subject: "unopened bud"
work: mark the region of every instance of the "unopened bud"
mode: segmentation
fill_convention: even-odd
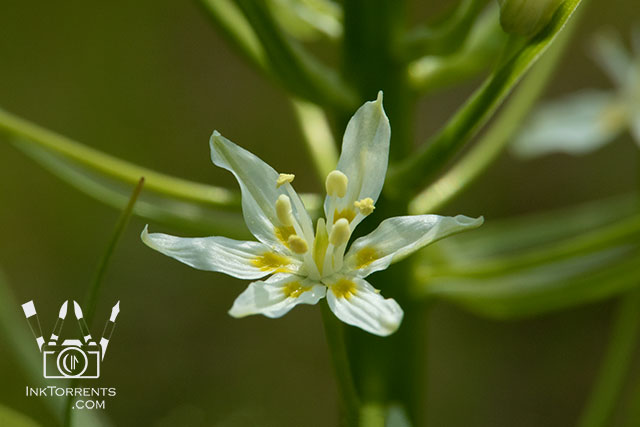
[[[500,7],[500,23],[505,32],[526,36],[533,36],[542,30],[550,21],[555,12],[564,0],[498,0]]]

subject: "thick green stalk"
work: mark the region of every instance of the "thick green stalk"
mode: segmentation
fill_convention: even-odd
[[[326,337],[338,390],[339,402],[342,416],[341,421],[344,426],[355,427],[359,425],[360,415],[360,400],[356,391],[345,341],[344,330],[344,325],[334,316],[325,300],[320,304],[325,333]]]
[[[343,69],[344,79],[356,89],[361,103],[367,100],[375,99],[378,91],[384,91],[384,107],[390,120],[392,130],[390,156],[390,162],[402,159],[410,152],[411,142],[414,96],[410,91],[408,86],[405,60],[400,53],[405,21],[405,1],[371,0],[345,0],[344,5],[344,14],[345,30],[344,34]],[[342,117],[340,125],[343,129],[352,112]]]

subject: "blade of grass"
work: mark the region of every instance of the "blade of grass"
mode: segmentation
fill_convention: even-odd
[[[103,281],[106,272],[116,248],[117,244],[120,239],[133,212],[134,206],[145,182],[145,178],[141,177],[138,182],[131,195],[129,202],[121,214],[117,222],[109,242],[96,270],[94,277],[87,291],[84,303],[85,309],[85,318],[89,327],[92,326],[96,303]],[[74,400],[73,396],[68,396],[65,407],[64,422],[64,427],[71,427],[73,420],[73,404]],[[78,383],[78,379],[74,378],[71,382],[71,388],[75,388]]]

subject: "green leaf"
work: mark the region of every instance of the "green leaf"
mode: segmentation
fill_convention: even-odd
[[[480,15],[476,21],[469,28],[469,35],[459,49],[446,55],[429,54],[410,62],[407,69],[409,83],[413,88],[423,94],[445,89],[475,76],[489,69],[495,62],[507,38],[506,34],[502,30],[499,23],[497,5],[493,5]]]
[[[351,111],[357,107],[358,101],[352,89],[344,83],[335,71],[327,67],[318,61],[293,40],[287,37],[275,23],[273,18],[265,3],[246,0],[235,0],[235,4],[243,13],[253,31],[260,41],[265,55],[267,68],[271,76],[278,80],[281,85],[294,95],[298,96],[320,105],[333,107],[343,111]]]
[[[334,39],[339,39],[342,35],[343,31],[342,24],[342,10],[339,4],[331,0],[268,0],[267,4],[275,19],[280,26],[293,37],[303,41],[314,40],[322,36]]]
[[[15,146],[51,172],[79,190],[120,210],[126,205],[131,187],[136,184],[141,176],[145,176],[145,189],[133,213],[143,218],[192,232],[211,234],[223,233],[227,236],[239,238],[250,236],[240,214],[240,197],[238,193],[227,189],[193,182],[156,172],[106,154],[0,110],[0,129],[9,135]],[[302,195],[305,205],[312,211],[320,209],[321,199],[316,195]]]
[[[503,276],[472,279],[441,278],[431,281],[422,289],[428,296],[442,298],[456,303],[474,313],[492,318],[505,319],[528,317],[606,299],[637,287],[640,280],[640,271],[637,267],[640,262],[640,255],[637,247],[630,249],[625,247],[552,264]]]
[[[640,216],[632,200],[621,199],[584,207],[560,214],[550,214],[538,224],[533,221],[513,223],[496,232],[489,227],[466,236],[461,235],[439,243],[440,259],[436,260],[433,251],[423,253],[415,272],[417,278],[416,295],[442,298],[452,300],[477,313],[492,317],[505,318],[528,316],[607,298],[635,286],[640,276],[637,266],[640,259]],[[624,213],[610,210],[617,205]],[[632,213],[625,216],[624,209]]]
[[[580,4],[582,0],[566,0],[556,13],[548,26],[532,39],[527,41],[515,54],[504,61],[474,94],[454,115],[437,134],[432,137],[416,154],[392,168],[388,174],[386,190],[390,196],[409,196],[416,187],[431,181],[443,167],[489,119],[525,73],[556,38]]]
[[[242,238],[250,236],[239,212],[221,211],[201,203],[185,201],[165,194],[158,194],[152,191],[144,191],[134,209],[136,215],[147,220],[189,232],[211,234],[218,234],[223,233],[230,237]],[[118,209],[122,209],[126,204],[129,196],[131,185],[95,171],[38,146],[22,143],[16,143],[16,147],[22,151],[43,167],[71,186],[99,201]]]
[[[482,7],[485,5],[485,1],[475,0],[460,0],[456,7],[435,25],[422,25],[408,32],[405,36],[403,41],[405,54],[409,59],[414,59],[424,55],[437,55],[450,54],[457,50],[467,38],[469,31],[473,26],[473,21]]]

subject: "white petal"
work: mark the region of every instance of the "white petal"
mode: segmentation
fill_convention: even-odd
[[[364,279],[356,278],[340,277],[333,283],[328,283],[327,301],[334,314],[342,321],[376,335],[383,336],[388,336],[397,330],[403,318],[403,310],[394,299],[386,299]],[[346,287],[352,287],[352,292],[345,293]]]
[[[326,295],[326,287],[318,283],[314,283],[303,277],[287,274],[275,274],[265,281],[252,282],[245,291],[237,297],[229,313],[233,317],[243,317],[254,314],[262,314],[271,318],[281,317],[298,304],[315,304]]]
[[[183,238],[160,233],[149,234],[146,226],[141,235],[142,241],[150,247],[162,253],[197,269],[209,271],[221,272],[242,279],[257,279],[272,273],[277,269],[266,268],[258,262],[266,253],[272,254],[271,248],[259,242],[239,241],[219,236],[196,238]],[[284,255],[275,255],[291,261],[285,268],[297,272],[300,262]]]
[[[359,108],[348,124],[343,138],[342,149],[337,168],[347,176],[349,181],[346,195],[338,204],[338,209],[353,208],[353,202],[368,197],[376,201],[382,189],[384,183],[388,162],[390,135],[390,125],[382,104],[382,92],[380,92],[377,99],[366,103]],[[328,217],[328,197],[325,201],[325,213]]]
[[[619,103],[615,94],[608,92],[591,90],[577,93],[564,98],[541,105],[523,128],[512,146],[513,151],[518,155],[524,157],[533,157],[555,152],[565,152],[571,154],[582,154],[595,150],[610,141],[627,126],[627,113],[623,104]]]
[[[629,72],[632,62],[631,58],[621,39],[620,35],[612,31],[604,31],[594,37],[593,48],[593,53],[596,60],[602,69],[607,73],[614,83],[621,87],[628,83]]]
[[[275,203],[279,196],[284,194],[291,198],[293,214],[304,229],[312,230],[311,220],[301,200],[295,191],[287,192],[286,185],[276,188],[276,182],[279,174],[270,166],[253,154],[221,136],[218,132],[214,131],[210,139],[211,157],[214,164],[232,172],[238,181],[241,188],[243,213],[245,221],[249,229],[258,240],[266,244],[283,248],[283,242],[278,239],[273,228],[281,225],[276,215],[275,208]]]
[[[383,221],[376,229],[369,234],[356,240],[351,246],[345,258],[345,271],[352,271],[360,277],[365,277],[373,272],[386,269],[390,264],[403,258],[423,247],[447,236],[478,227],[484,222],[482,217],[474,219],[461,215],[454,217],[447,217],[435,215],[417,215],[393,217]]]

